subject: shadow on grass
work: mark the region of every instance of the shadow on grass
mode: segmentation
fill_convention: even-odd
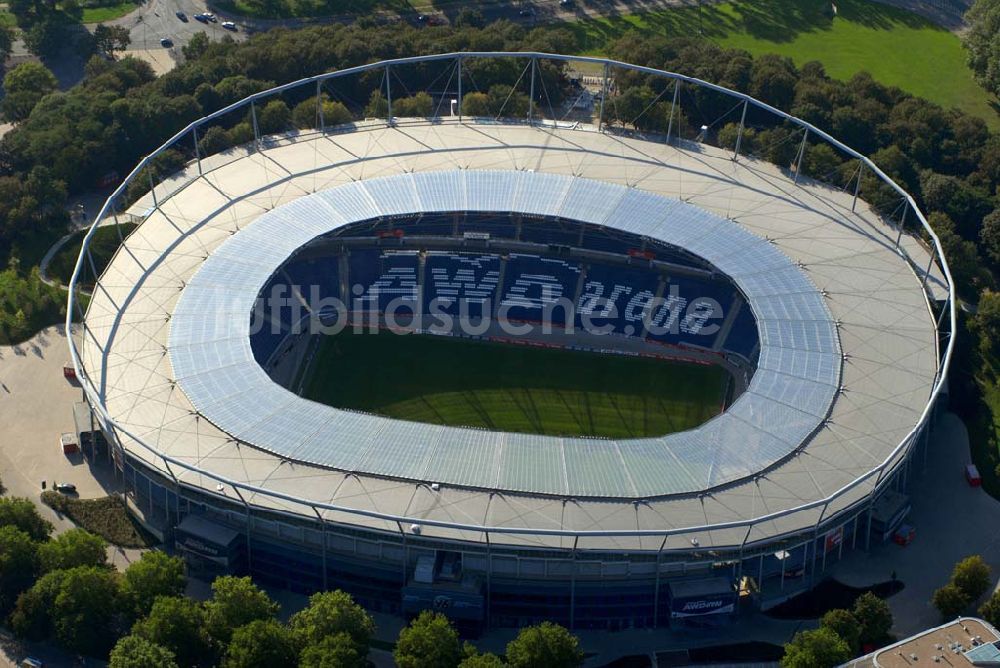
[[[603,12],[603,18],[590,18],[579,12],[576,21],[553,23],[557,27],[567,29],[575,36],[579,50],[594,51],[632,31],[649,32],[669,36],[690,36],[700,34],[709,39],[720,39],[736,33],[746,34],[754,38],[779,43],[792,41],[804,33],[830,30],[836,20],[862,24],[870,28],[889,30],[899,27],[940,29],[918,15],[892,7],[863,0],[838,0],[838,13],[834,15],[830,2],[785,0],[738,1],[726,3],[662,10],[649,9],[644,3],[635,3],[629,9],[635,13],[629,16],[614,12]]]

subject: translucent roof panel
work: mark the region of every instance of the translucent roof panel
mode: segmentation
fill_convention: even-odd
[[[169,357],[179,387],[202,415],[238,440],[288,459],[345,471],[474,488],[575,497],[642,498],[690,493],[739,480],[769,467],[804,445],[824,419],[840,385],[841,362],[839,337],[825,300],[806,275],[773,245],[732,222],[689,204],[636,189],[568,176],[536,172],[453,170],[400,175],[347,184],[301,198],[268,212],[227,240],[203,263],[182,292],[170,320]],[[736,281],[757,318],[761,336],[758,368],[747,389],[724,414],[693,430],[656,438],[611,440],[551,437],[436,426],[355,413],[308,401],[274,383],[255,361],[249,343],[250,313],[257,295],[292,253],[313,239],[348,224],[390,216],[463,210],[561,217],[639,235],[698,254]]]

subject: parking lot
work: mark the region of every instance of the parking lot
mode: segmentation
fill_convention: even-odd
[[[50,488],[55,481],[74,483],[81,498],[104,497],[108,492],[91,470],[81,454],[63,455],[59,445],[60,434],[74,431],[73,404],[83,398],[78,385],[63,377],[62,369],[68,358],[66,339],[60,327],[49,327],[19,346],[0,346],[0,469],[3,483],[9,496],[24,496],[37,502],[44,516],[54,523],[58,532],[73,526],[69,521],[59,517],[39,500],[42,481]],[[102,467],[97,470],[103,479],[105,471],[110,476],[110,468]]]

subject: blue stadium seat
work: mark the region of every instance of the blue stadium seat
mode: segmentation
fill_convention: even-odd
[[[407,312],[417,307],[419,257],[417,251],[365,250],[359,250],[350,252],[350,282],[352,286],[361,286],[362,294],[352,297],[351,309],[358,300],[364,310],[384,311],[393,304],[401,305]]]
[[[595,327],[604,328],[611,326],[614,333],[630,336],[640,336],[643,330],[643,312],[655,296],[659,281],[659,275],[653,271],[634,268],[593,264],[588,267],[582,291],[576,304],[576,326],[586,331]]]
[[[670,279],[662,296],[662,300],[652,312],[650,327],[647,331],[648,338],[665,343],[697,346],[711,349],[726,314],[733,301],[734,293],[730,286],[674,275]]]
[[[431,251],[426,254],[424,281],[423,308],[425,313],[447,313],[453,316],[460,316],[464,307],[466,317],[475,319],[490,315],[490,308],[495,300],[501,262],[497,255],[452,253],[447,251]],[[436,300],[433,312],[430,305]]]
[[[581,270],[577,263],[554,258],[523,254],[511,254],[506,264],[500,309],[507,319],[541,322],[545,309],[553,309],[551,322],[561,325],[565,323],[566,309],[553,307],[564,297],[572,304]]]

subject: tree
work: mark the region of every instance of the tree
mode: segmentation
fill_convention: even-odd
[[[206,33],[201,30],[192,36],[186,44],[180,48],[186,60],[196,60],[203,56],[209,47],[210,41]]]
[[[202,157],[210,156],[228,149],[233,145],[225,129],[213,124],[204,134],[200,139],[198,143],[199,152]]]
[[[421,91],[414,96],[402,98],[393,101],[393,112],[395,116],[402,117],[411,117],[424,118],[432,116],[434,109],[433,101],[430,95],[425,92]]]
[[[1000,94],[1000,0],[976,0],[964,16],[969,27],[962,39],[968,51],[968,63],[980,85],[996,94]]]
[[[821,628],[814,630],[804,631],[797,633],[790,642],[785,645],[785,652],[780,665],[784,668],[832,668],[851,659],[852,653],[846,641],[829,628]]]
[[[970,606],[970,599],[964,591],[953,583],[949,583],[938,589],[933,593],[932,602],[941,615],[942,621],[954,619]]]
[[[375,630],[374,621],[349,595],[339,589],[334,591],[317,593],[311,596],[307,607],[293,615],[290,621],[290,626],[302,646],[319,644],[326,638],[341,633],[347,633],[359,654],[363,656],[367,655],[370,640]]]
[[[117,626],[120,597],[120,577],[117,572],[104,568],[89,566],[83,566],[53,573],[62,573],[57,592],[49,610],[51,627],[58,642],[71,651],[94,656],[105,656],[117,640]]]
[[[860,648],[860,630],[858,620],[850,611],[842,609],[835,609],[829,611],[823,615],[820,621],[820,627],[829,629],[835,633],[845,641],[851,650],[852,654],[857,653]]]
[[[142,617],[149,613],[156,598],[162,596],[181,596],[186,586],[183,561],[180,557],[172,556],[160,551],[147,551],[142,554],[140,559],[129,565],[124,574],[123,594],[129,602],[136,617]]]
[[[52,525],[39,514],[35,505],[29,499],[12,497],[13,498],[0,498],[0,527],[7,526],[14,526],[28,534],[32,540],[39,541],[47,540],[53,529]]]
[[[299,663],[299,668],[365,668],[367,662],[364,655],[360,653],[351,636],[346,633],[342,632],[325,638],[319,643],[306,646],[301,653]]]
[[[471,92],[464,95],[462,99],[462,111],[463,115],[473,117],[483,117],[491,115],[489,108],[489,98],[485,93],[477,92]]]
[[[26,47],[32,53],[40,57],[55,57],[64,45],[65,26],[55,17],[45,17],[44,19],[35,23],[27,30],[21,34]]]
[[[995,627],[1000,626],[1000,591],[995,591],[991,596],[978,610],[979,616],[991,624]]]
[[[168,649],[174,654],[179,665],[185,666],[212,665],[215,654],[211,641],[205,629],[205,613],[201,604],[189,598],[183,597],[159,597],[155,601],[147,617],[137,622],[132,629],[133,634]]]
[[[59,569],[68,569],[80,566],[105,566],[107,562],[107,544],[104,539],[80,528],[74,528],[49,540],[38,545],[38,555],[42,572],[48,572]]]
[[[459,668],[504,668],[506,665],[497,655],[489,653],[477,654],[479,653],[465,657],[459,664]]]
[[[26,119],[38,102],[45,96],[56,90],[58,82],[52,72],[39,62],[29,61],[16,66],[7,73],[4,78],[4,88],[7,96],[3,99],[2,108],[4,118],[11,122],[18,122]]]
[[[951,582],[963,592],[970,601],[976,601],[991,588],[991,568],[980,555],[971,555],[956,564],[952,572]]]
[[[817,145],[807,146],[803,161],[803,173],[817,180],[833,183],[837,181],[837,171],[842,162],[841,158],[831,146],[825,142]]]
[[[129,31],[127,27],[119,25],[108,26],[103,24],[98,24],[95,29],[93,34],[94,46],[99,52],[105,54],[113,59],[115,51],[123,51],[127,49],[131,42]]]
[[[109,668],[179,668],[174,656],[171,651],[144,638],[133,635],[128,635],[120,639],[112,650],[109,659]]]
[[[4,618],[13,608],[19,595],[33,585],[38,571],[37,545],[28,534],[14,526],[0,527],[0,618]]]
[[[0,63],[5,62],[10,55],[12,51],[14,39],[14,34],[11,28],[4,26],[0,26]]]
[[[522,629],[514,640],[507,644],[506,653],[508,664],[513,668],[570,668],[583,665],[583,652],[578,648],[579,640],[562,626],[549,622],[544,622],[539,625]]]
[[[859,625],[859,640],[862,645],[879,642],[887,636],[892,626],[893,621],[891,612],[886,602],[871,592],[865,592],[855,602],[852,612]]]
[[[979,235],[981,246],[986,254],[994,264],[995,267],[1000,267],[1000,208],[998,208],[984,217],[982,221]]]
[[[383,95],[382,90],[378,89],[372,91],[369,101],[364,110],[364,116],[367,118],[387,118],[389,109],[388,102]]]
[[[462,658],[462,646],[457,632],[446,617],[442,614],[430,611],[423,611],[405,627],[400,632],[393,654],[396,664],[401,668],[455,668]]]
[[[14,611],[10,618],[11,626],[17,636],[33,640],[43,640],[52,634],[53,626],[51,612],[67,571],[55,571],[39,578],[31,588],[24,592],[18,597]]]
[[[470,7],[463,7],[458,13],[453,21],[454,27],[459,28],[469,27],[482,28],[487,24],[486,20],[480,10]]]
[[[292,122],[295,127],[302,129],[311,129],[320,127],[316,100],[311,98],[306,100],[295,106],[292,112]],[[342,124],[353,122],[353,114],[341,103],[323,98],[322,102],[323,120],[324,127],[331,127]]]
[[[287,105],[283,100],[277,99],[268,102],[258,113],[258,127],[261,134],[275,134],[283,132],[287,130],[289,126],[291,117],[291,113]]]
[[[264,621],[272,619],[277,615],[280,606],[269,598],[267,594],[254,584],[250,577],[221,576],[215,579],[212,584],[213,598],[205,604],[206,628],[208,633],[222,645],[228,644],[235,629],[256,621]]]
[[[294,666],[297,658],[296,647],[290,630],[273,619],[254,621],[235,630],[227,649],[223,665],[227,668],[269,668],[279,666]]]

